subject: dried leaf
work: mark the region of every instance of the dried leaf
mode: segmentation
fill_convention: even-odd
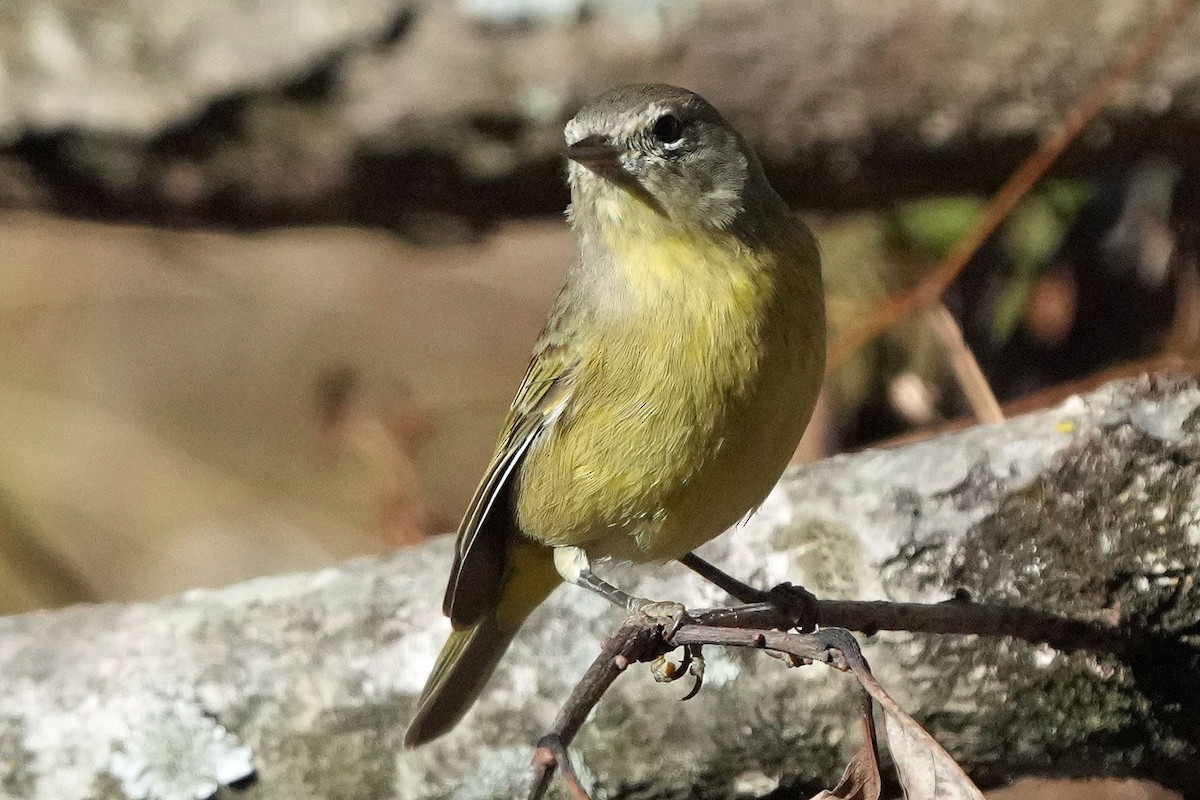
[[[885,710],[885,728],[888,744],[907,797],[922,800],[983,800],[983,795],[956,761],[919,724],[892,701],[889,706],[880,701]]]
[[[864,726],[864,740],[847,766],[838,784],[831,790],[823,790],[811,800],[878,800],[881,793],[881,777],[878,760],[878,747],[870,697],[865,697],[863,720]]]
[[[916,800],[983,800],[983,795],[960,766],[917,721],[903,710],[887,693],[868,670],[864,673],[851,664],[862,685],[879,704],[884,712],[884,726],[889,750],[892,754],[906,797]],[[867,667],[864,659],[861,666]]]
[[[960,766],[915,719],[905,712],[876,680],[854,637],[847,631],[830,628],[821,632],[828,644],[838,649],[866,692],[878,703],[884,712],[887,739],[906,797],[916,800],[983,800],[983,795]]]

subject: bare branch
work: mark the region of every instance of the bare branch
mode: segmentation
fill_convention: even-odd
[[[629,661],[648,661],[677,646],[715,645],[770,650],[790,656],[796,665],[821,662],[853,673],[866,693],[866,733],[864,746],[855,754],[835,789],[817,796],[831,798],[855,796],[877,798],[880,782],[872,716],[872,700],[879,702],[886,718],[894,761],[909,795],[935,800],[982,800],[982,795],[955,761],[925,730],[892,699],[875,678],[854,637],[845,629],[829,628],[812,633],[716,626],[712,620],[736,618],[747,619],[755,613],[739,608],[713,609],[672,631],[659,621],[636,613],[603,646],[601,655],[581,680],[560,713],[553,730],[541,739],[534,758],[535,776],[528,800],[541,800],[556,765],[561,769],[573,797],[579,800],[587,798],[565,752],[580,724]]]

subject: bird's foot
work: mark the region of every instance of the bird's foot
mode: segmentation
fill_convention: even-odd
[[[692,688],[681,700],[688,700],[697,695],[702,686],[705,670],[705,661],[702,652],[701,645],[686,645],[683,649],[683,657],[681,662],[677,664],[669,659],[665,654],[657,658],[651,665],[651,673],[656,682],[672,682],[678,680],[686,675],[691,675],[695,678]]]
[[[647,617],[651,622],[662,626],[664,638],[670,639],[684,624],[692,620],[683,604],[672,601],[653,601],[643,598],[631,598],[627,605],[631,614]]]
[[[787,621],[790,626],[805,632],[815,630],[819,623],[819,606],[815,596],[802,587],[785,582],[767,591],[753,587],[721,570],[693,553],[688,553],[679,559],[682,563],[744,604],[765,603],[772,605]]]
[[[804,587],[784,582],[763,593],[764,601],[774,606],[789,622],[792,627],[806,633],[817,629],[819,622],[819,608],[817,598]]]

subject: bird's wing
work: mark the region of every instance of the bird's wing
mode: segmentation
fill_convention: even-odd
[[[522,459],[536,439],[561,413],[570,398],[573,375],[579,360],[574,347],[558,334],[553,319],[535,348],[534,355],[505,421],[498,447],[469,505],[459,528],[455,556],[443,605],[444,612],[456,627],[472,625],[499,601],[506,572],[509,543],[519,534],[512,495],[515,476]]]

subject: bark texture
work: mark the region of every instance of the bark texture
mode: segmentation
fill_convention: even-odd
[[[1187,793],[1200,792],[1196,564],[1200,557],[1200,386],[1193,382],[1147,380],[1110,386],[1049,411],[904,447],[844,456],[791,472],[756,516],[704,549],[708,559],[764,585],[798,579],[822,597],[930,601],[965,587],[977,601],[1017,603],[1077,617],[1116,619],[1147,634],[1125,660],[984,637],[879,633],[866,641],[879,680],[985,785],[1027,775],[1148,776]],[[224,589],[198,590],[159,603],[83,607],[0,619],[0,797],[16,800],[90,798],[205,799],[227,784],[222,798],[508,798],[522,785],[534,743],[620,616],[602,601],[570,586],[561,589],[529,621],[479,703],[454,734],[416,751],[401,750],[399,738],[448,625],[438,610],[452,545],[447,537],[422,547],[312,573],[261,579]],[[574,749],[582,773],[609,797],[762,797],[779,788],[830,785],[857,739],[856,696],[847,677],[816,665],[795,671],[759,653],[708,649],[707,686],[698,698],[680,705],[683,686],[654,684],[645,667],[632,668],[603,700]],[[725,599],[678,565],[610,571],[611,577],[638,594],[714,606]]]
[[[1067,4],[1030,0],[946,0],[863,3],[828,0],[633,2],[629,0],[509,0],[451,3],[422,0],[220,0],[199,4],[182,0],[10,0],[0,14],[0,204],[54,209],[80,214],[185,224],[200,222],[252,226],[311,221],[351,221],[443,236],[457,229],[445,217],[476,225],[521,213],[557,213],[566,200],[560,181],[561,126],[584,99],[619,82],[659,80],[701,90],[747,132],[791,200],[820,207],[872,204],[898,194],[993,187],[1167,8],[1165,0],[1080,0]],[[1068,157],[1064,166],[1092,167],[1157,152],[1194,162],[1200,117],[1200,19],[1194,14]]]

